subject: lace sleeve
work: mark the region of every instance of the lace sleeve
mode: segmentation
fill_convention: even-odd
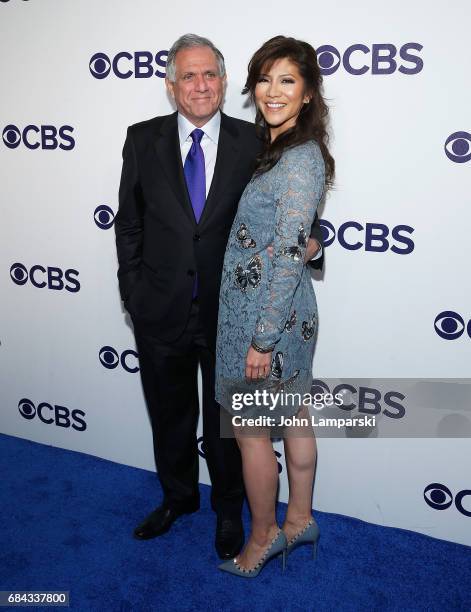
[[[287,319],[294,294],[303,273],[305,251],[312,222],[324,189],[325,173],[323,158],[318,145],[313,141],[286,151],[276,166],[277,170],[274,177],[275,213],[274,244],[271,279],[260,303],[260,310],[252,340],[253,344],[262,349],[272,348],[279,341]]]

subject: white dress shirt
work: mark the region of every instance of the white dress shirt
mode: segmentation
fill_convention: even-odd
[[[207,198],[213,177],[217,154],[221,117],[219,109],[216,114],[203,126],[200,128],[204,133],[201,142],[201,146],[203,151],[205,162],[206,190],[206,196]],[[178,130],[180,147],[183,165],[185,164],[185,160],[192,145],[193,141],[190,135],[192,131],[198,128],[193,124],[180,113],[178,113]]]
[[[209,192],[214,173],[216,160],[221,120],[221,115],[219,109],[216,114],[205,124],[200,128],[204,133],[200,143],[203,151],[205,162],[206,190],[206,198]],[[177,118],[180,149],[182,158],[182,164],[184,165],[187,156],[193,142],[190,134],[197,128],[185,117],[179,112]],[[321,257],[322,253],[322,246],[318,252],[311,260],[312,261]]]

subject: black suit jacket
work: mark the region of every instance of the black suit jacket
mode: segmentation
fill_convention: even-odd
[[[121,296],[136,328],[170,342],[176,339],[184,330],[190,312],[195,274],[198,274],[198,292],[201,319],[209,344],[214,345],[216,337],[220,282],[226,244],[240,197],[253,172],[255,158],[262,147],[253,124],[221,114],[221,123],[216,162],[213,179],[201,219],[196,223],[184,178],[178,134],[177,113],[138,123],[129,127],[123,150],[123,164],[119,195],[119,209],[115,219],[116,242],[119,266],[118,275]],[[311,233],[322,244],[320,227],[316,216]],[[322,257],[313,264],[322,268]]]

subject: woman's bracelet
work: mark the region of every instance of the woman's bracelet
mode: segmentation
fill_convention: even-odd
[[[260,347],[252,340],[251,343],[251,347],[258,352],[264,354],[272,352],[274,348],[274,346],[268,348],[264,348]]]

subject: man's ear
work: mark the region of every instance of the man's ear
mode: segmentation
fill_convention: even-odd
[[[167,78],[166,77],[165,82],[167,90],[172,98],[174,99],[175,98],[174,91],[174,83]]]

